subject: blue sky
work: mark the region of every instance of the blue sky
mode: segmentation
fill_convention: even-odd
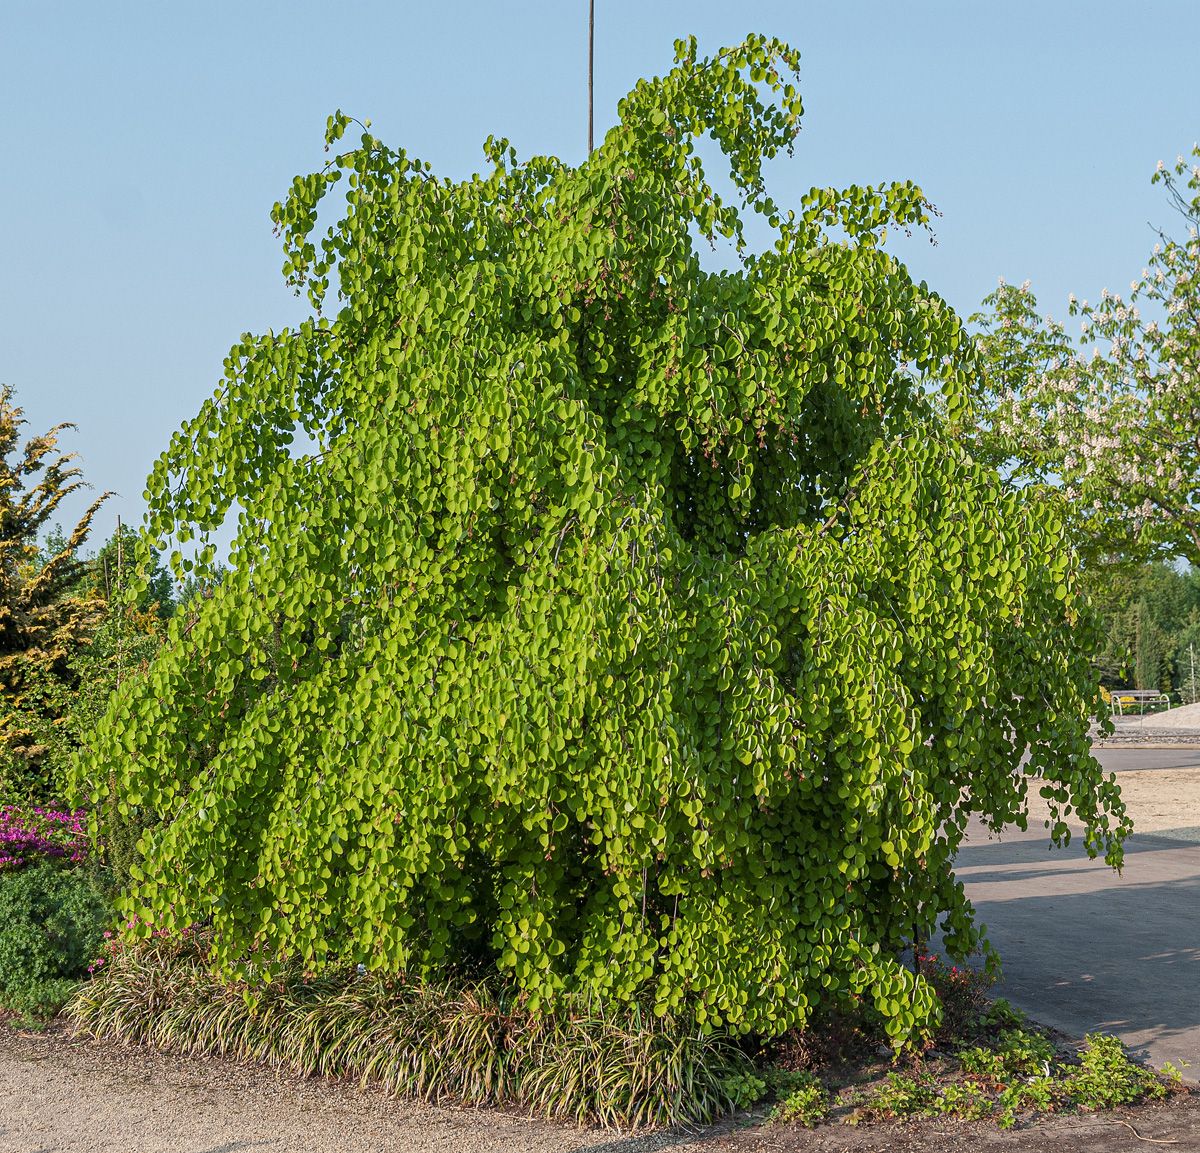
[[[79,425],[67,438],[94,487],[117,490],[98,527],[140,519],[144,477],[173,432],[215,387],[224,355],[239,334],[292,324],[304,314],[280,277],[281,255],[267,215],[294,175],[320,167],[325,117],[337,107],[372,122],[380,137],[430,161],[445,176],[466,176],[481,166],[480,143],[491,133],[508,136],[520,154],[547,153],[578,161],[586,148],[586,0],[519,3],[306,2],[107,3],[5,0],[0,50],[0,105],[6,110],[5,161],[0,187],[0,381],[13,385],[34,433],[65,419]],[[811,186],[914,179],[941,210],[936,245],[915,241],[898,250],[914,270],[965,315],[1001,277],[1032,280],[1044,309],[1062,316],[1068,292],[1094,299],[1103,287],[1122,288],[1141,270],[1153,241],[1150,224],[1174,224],[1165,199],[1148,181],[1156,163],[1189,149],[1200,134],[1200,87],[1194,71],[1200,7],[1194,0],[1131,3],[1023,2],[808,3],[597,0],[596,133],[612,122],[617,101],[638,79],[670,68],[674,38],[693,33],[707,52],[759,30],[800,48],[806,116],[796,155],[772,164],[769,183],[777,202],[792,204]]]

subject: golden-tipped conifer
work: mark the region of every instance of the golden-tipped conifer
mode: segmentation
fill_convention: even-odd
[[[26,791],[37,783],[38,769],[46,754],[45,727],[54,722],[52,700],[71,689],[70,656],[86,643],[105,612],[103,599],[79,589],[85,566],[78,553],[89,534],[96,511],[110,494],[105,492],[92,502],[68,536],[59,536],[50,546],[39,546],[39,539],[66,498],[86,486],[74,454],[59,450],[58,435],[74,426],[65,422],[21,444],[21,430],[26,421],[9,385],[0,387],[0,791]]]

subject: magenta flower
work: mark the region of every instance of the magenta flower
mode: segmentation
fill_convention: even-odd
[[[7,805],[0,807],[0,871],[20,869],[40,859],[61,858],[78,864],[87,858],[88,847],[86,813],[82,810],[71,811]]]

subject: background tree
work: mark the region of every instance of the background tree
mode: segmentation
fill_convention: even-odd
[[[936,388],[956,412],[974,357],[955,314],[881,247],[887,229],[924,226],[929,205],[914,184],[812,190],[794,213],[776,207],[763,188],[762,163],[793,144],[801,114],[792,49],[756,36],[707,60],[685,41],[668,76],[640,83],[619,105],[620,122],[578,169],[487,142],[488,172],[456,184],[363,131],[275,208],[289,277],[316,314],[294,330],[243,339],[229,354],[222,388],[173,439],[150,478],[147,549],[175,546],[176,572],[206,579],[213,594],[174,619],[148,674],[117,692],[78,777],[93,799],[153,814],[125,908],[137,934],[208,922],[216,961],[245,978],[295,957],[310,969],[348,961],[391,973],[440,974],[463,964],[504,975],[538,1005],[568,990],[767,1035],[805,1021],[820,1002],[865,995],[899,1038],[931,1021],[931,988],[903,965],[903,949],[943,922],[950,950],[968,951],[978,937],[951,863],[972,814],[994,827],[1025,821],[1028,772],[1051,802],[1053,839],[1065,840],[1068,805],[1087,826],[1086,847],[1117,864],[1126,824],[1118,794],[1088,754],[1096,622],[1076,605],[1077,580],[1053,493],[1007,488],[952,440],[926,398]],[[694,147],[701,135],[716,139],[743,209],[722,201]],[[240,508],[230,570],[214,581],[209,534]],[[734,271],[706,271],[692,240],[730,241],[741,263]],[[312,235],[321,201],[345,179],[345,214],[322,239]],[[743,242],[742,212],[761,213],[774,242],[756,255]],[[340,113],[329,119],[326,145],[336,149],[352,121]]]
[[[137,577],[138,591],[131,605],[139,613],[152,614],[165,622],[176,610],[180,597],[171,573],[158,555],[152,556],[148,568],[138,573],[140,533],[127,524],[120,524],[95,553],[85,558],[79,582],[74,591],[76,595],[98,597],[112,604],[129,601],[125,595]]]
[[[145,674],[165,636],[165,623],[177,609],[178,599],[173,578],[158,556],[150,557],[148,564],[138,567],[139,533],[123,524],[94,553],[85,559],[72,594],[103,606],[91,633],[72,651],[67,662],[72,689],[57,718],[58,742],[52,753],[55,767],[63,772],[76,753],[87,742],[108,705],[108,700],[123,680]]]
[[[105,494],[92,503],[68,537],[53,539],[53,547],[41,551],[37,542],[64,498],[84,486],[79,468],[72,464],[75,456],[58,452],[58,434],[73,426],[63,423],[21,445],[22,410],[14,404],[12,388],[0,387],[0,795],[10,798],[54,798],[62,784],[46,777],[45,762],[50,749],[44,738],[61,712],[63,696],[75,682],[69,666],[71,656],[86,640],[102,615],[103,603],[77,589],[85,569],[78,555]]]
[[[1163,653],[1158,632],[1146,601],[1142,599],[1137,602],[1134,610],[1135,648],[1134,676],[1135,686],[1140,689],[1161,689],[1163,674]]]
[[[1200,628],[1200,575],[1193,569],[1182,571],[1162,563],[1135,565],[1126,563],[1119,565],[1092,564],[1086,581],[1092,599],[1102,618],[1105,641],[1096,658],[1102,681],[1109,688],[1127,687],[1158,688],[1174,693],[1176,702],[1193,700],[1187,686],[1191,668],[1189,647]]]
[[[1174,639],[1173,662],[1175,681],[1181,702],[1193,704],[1200,701],[1200,613],[1194,613],[1182,632]]]
[[[1180,155],[1172,168],[1161,164],[1154,176],[1184,220],[1181,236],[1161,232],[1147,266],[1131,284],[1128,297],[1106,291],[1097,305],[1071,300],[1070,312],[1083,318],[1082,342],[1071,341],[1060,324],[1040,316],[1030,288],[1003,285],[984,302],[988,311],[977,317],[983,366],[973,410],[961,428],[978,456],[1008,468],[1015,478],[1060,480],[1071,503],[1079,537],[1092,554],[1181,556],[1200,563],[1200,422],[1200,163],[1200,146],[1189,159]]]

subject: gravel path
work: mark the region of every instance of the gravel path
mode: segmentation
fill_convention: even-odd
[[[942,1122],[850,1128],[832,1125],[812,1132],[778,1124],[738,1130],[725,1125],[700,1134],[661,1133],[631,1136],[539,1122],[500,1112],[435,1108],[390,1100],[379,1094],[321,1080],[305,1080],[219,1059],[196,1059],[71,1039],[60,1029],[44,1034],[22,1034],[0,1022],[0,1153],[239,1153],[256,1150],[290,1153],[562,1153],[585,1149],[595,1153],[860,1153],[1117,1153],[1147,1147],[1133,1133],[1183,1152],[1200,1150],[1200,1096],[1182,1097],[1168,1104],[1104,1115],[1050,1118],[1035,1126],[1003,1132],[989,1125]]]
[[[660,1141],[614,1140],[611,1134],[529,1120],[513,1114],[439,1108],[387,1099],[381,1094],[319,1079],[302,1079],[268,1069],[221,1060],[182,1057],[139,1048],[104,1045],[59,1034],[22,1034],[0,1023],[0,1153],[236,1153],[253,1150],[305,1153],[372,1153],[385,1150],[430,1153],[597,1150],[631,1153],[663,1147]]]
[[[1103,737],[1097,728],[1092,728],[1093,746],[1098,749],[1126,746],[1149,748],[1166,748],[1171,747],[1200,748],[1200,727],[1193,727],[1190,710],[1199,706],[1187,706],[1174,712],[1190,712],[1187,718],[1172,717],[1168,714],[1153,714],[1143,717],[1133,716],[1113,719],[1114,731]]]

